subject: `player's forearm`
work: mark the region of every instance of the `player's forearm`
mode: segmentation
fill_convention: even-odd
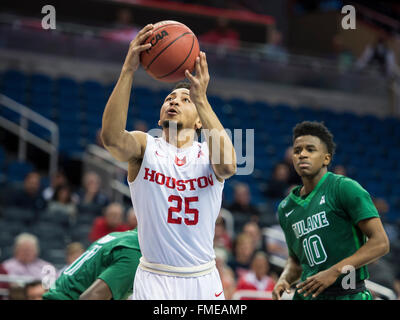
[[[112,293],[106,282],[100,279],[96,279],[95,282],[80,295],[79,300],[108,300],[112,299]]]
[[[302,272],[302,268],[301,267],[293,258],[289,256],[283,271],[280,276],[279,280],[285,280],[291,285],[292,285],[299,280]]]
[[[121,138],[125,133],[129,102],[133,80],[134,73],[124,67],[121,72],[120,76],[114,89],[107,103],[103,114],[102,125],[102,131],[101,136],[105,146],[114,146],[123,140]]]
[[[228,178],[236,173],[236,153],[231,140],[225,130],[206,98],[202,98],[200,102],[196,102],[196,107],[202,124],[202,128],[206,130],[204,132],[207,139],[211,162],[217,176],[224,179]]]
[[[357,269],[369,264],[375,261],[389,252],[389,242],[384,239],[377,237],[372,237],[350,257],[344,259],[332,267],[336,272],[339,276],[344,271],[346,266],[351,266]]]

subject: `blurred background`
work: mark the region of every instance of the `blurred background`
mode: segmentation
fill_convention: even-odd
[[[104,107],[117,79],[130,42],[143,26],[163,20],[177,20],[189,26],[199,39],[201,49],[206,52],[211,78],[208,90],[209,102],[227,129],[254,129],[255,153],[245,155],[254,161],[254,171],[249,175],[237,175],[226,181],[222,209],[216,224],[215,247],[217,262],[227,299],[270,299],[272,289],[287,257],[286,244],[276,216],[277,205],[299,181],[290,160],[292,127],[301,120],[323,121],[334,135],[338,148],[331,167],[331,171],[353,178],[369,191],[380,214],[391,243],[391,253],[369,266],[371,278],[367,285],[377,299],[398,299],[400,294],[399,242],[400,220],[400,71],[400,6],[398,2],[290,0],[272,1],[240,0],[197,1],[193,0],[101,0],[23,2],[3,0],[0,7],[0,299],[33,299],[41,296],[28,293],[35,290],[35,280],[45,278],[41,268],[48,263],[58,272],[83,252],[91,242],[112,231],[125,231],[136,227],[136,218],[131,206],[125,165],[112,160],[98,137]],[[155,81],[139,68],[131,95],[127,129],[147,131],[157,126],[160,105],[173,85]],[[56,29],[42,29],[42,7],[49,4],[56,9]],[[356,29],[342,29],[342,7],[349,4],[356,9]]]

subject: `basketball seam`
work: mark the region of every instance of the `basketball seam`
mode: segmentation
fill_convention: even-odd
[[[146,71],[156,59],[169,47],[175,42],[179,39],[185,35],[189,34],[193,34],[194,33],[186,32],[182,34],[171,42],[156,55],[152,60],[146,67]]]
[[[191,54],[192,51],[194,46],[195,40],[193,35],[192,41],[192,45],[190,50],[187,56],[184,60],[176,69],[169,73],[165,75],[158,78],[159,79],[165,78],[166,77],[176,72],[187,60]]]

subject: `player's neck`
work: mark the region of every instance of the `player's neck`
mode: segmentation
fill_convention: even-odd
[[[300,196],[307,195],[313,191],[318,184],[321,179],[327,172],[327,167],[323,167],[316,175],[312,176],[305,176],[300,178],[302,178],[303,186],[300,191]]]
[[[183,148],[187,148],[192,146],[193,144],[194,139],[194,135],[185,133],[186,134],[182,134],[181,130],[179,130],[175,133],[171,133],[171,131],[167,129],[163,129],[163,138],[170,144],[180,149]]]

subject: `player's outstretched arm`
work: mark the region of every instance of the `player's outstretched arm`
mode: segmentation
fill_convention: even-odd
[[[273,290],[272,295],[273,300],[280,300],[283,293],[285,291],[290,294],[290,289],[292,284],[299,280],[301,275],[302,269],[298,261],[293,257],[289,256],[283,271],[280,276]]]
[[[109,287],[106,282],[100,279],[97,279],[93,284],[80,295],[79,300],[110,300],[112,297],[112,293]]]
[[[219,179],[227,179],[236,173],[236,154],[232,142],[221,123],[209,104],[206,93],[210,77],[205,53],[201,52],[195,63],[195,73],[194,77],[188,70],[185,71],[185,75],[191,83],[190,96],[197,109],[203,129],[206,134],[211,162],[214,172]]]
[[[153,25],[150,24],[142,29],[130,44],[128,52],[117,83],[106,105],[103,115],[101,137],[105,147],[117,160],[126,162],[135,159],[140,159],[143,154],[146,142],[145,133],[139,132],[129,132],[125,130],[130,96],[134,74],[140,64],[140,53],[150,48],[151,44],[142,45],[146,38],[152,34]]]

